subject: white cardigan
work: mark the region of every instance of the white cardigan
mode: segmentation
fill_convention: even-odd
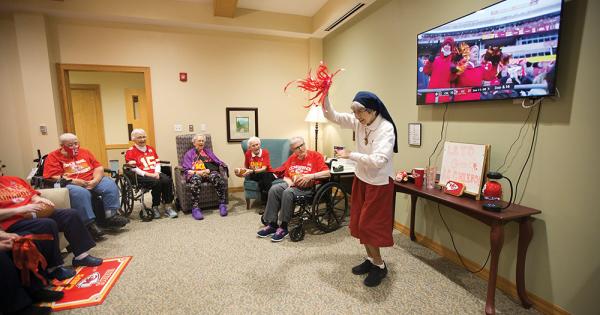
[[[369,126],[362,125],[354,115],[349,113],[337,113],[329,103],[325,102],[325,107],[324,116],[329,120],[340,125],[342,128],[355,130],[356,136],[356,149],[350,154],[349,158],[357,163],[355,174],[362,181],[372,185],[388,185],[390,176],[393,179],[393,151],[395,138],[393,125],[379,115],[376,118]],[[364,139],[368,133],[368,142],[365,146]]]

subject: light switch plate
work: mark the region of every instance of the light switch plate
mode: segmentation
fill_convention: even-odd
[[[43,135],[47,135],[48,133],[47,126],[45,125],[41,125],[39,126],[40,130],[40,133]]]
[[[181,132],[183,131],[183,127],[182,124],[175,124],[174,127],[174,131],[177,132]]]

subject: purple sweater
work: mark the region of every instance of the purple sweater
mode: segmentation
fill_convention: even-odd
[[[192,170],[193,165],[198,156],[196,148],[192,148],[185,153],[182,159],[181,164],[186,175],[188,170]],[[226,164],[216,157],[212,150],[205,148],[203,150],[210,159],[212,159],[217,165],[222,166],[228,171]]]

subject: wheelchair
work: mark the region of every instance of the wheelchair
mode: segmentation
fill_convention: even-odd
[[[319,230],[324,233],[332,232],[336,230],[341,226],[348,211],[348,195],[343,189],[339,182],[328,181],[313,188],[313,193],[303,196],[294,196],[295,208],[289,228],[290,241],[297,242],[303,240],[306,234],[305,225],[312,224]],[[261,215],[261,222],[266,225],[267,224]]]
[[[121,206],[119,213],[128,218],[132,213],[135,201],[139,201],[141,203],[142,207],[139,213],[140,219],[145,222],[153,221],[153,213],[151,208],[147,207],[144,201],[144,197],[146,193],[150,192],[152,188],[150,186],[138,183],[138,177],[133,170],[133,167],[125,163],[122,168],[122,174],[120,173],[116,174],[115,180],[121,196]],[[169,161],[160,161],[161,167],[161,172],[168,176],[170,178],[172,178],[172,170]]]

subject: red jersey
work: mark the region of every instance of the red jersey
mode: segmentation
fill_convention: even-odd
[[[247,150],[245,154],[245,168],[252,169],[259,169],[265,166],[267,167],[266,172],[272,172],[272,168],[270,162],[270,157],[269,153],[267,149],[262,149],[258,156],[253,155],[251,150]]]
[[[131,161],[135,161],[135,166],[143,171],[147,173],[155,173],[155,171],[158,159],[155,149],[148,145],[146,145],[146,151],[144,152],[140,150],[134,145],[127,150],[125,155],[125,159],[126,163]]]
[[[68,179],[73,179],[92,180],[95,167],[96,168],[102,166],[95,158],[91,152],[85,149],[80,148],[77,156],[73,157],[64,156],[60,151],[60,149],[53,151],[48,155],[44,163],[43,178],[50,178],[54,176],[62,176]]]
[[[296,154],[292,154],[288,159],[283,165],[285,177],[292,178],[296,175],[301,174],[311,174],[327,170],[329,170],[322,155],[316,151],[307,150],[305,158],[301,160]]]
[[[0,176],[0,212],[4,209],[19,207],[29,204],[33,196],[41,194],[37,191],[33,190],[31,186],[21,178],[9,176]],[[14,215],[0,222],[0,226],[3,230],[7,230],[10,226],[25,218],[20,215]]]

